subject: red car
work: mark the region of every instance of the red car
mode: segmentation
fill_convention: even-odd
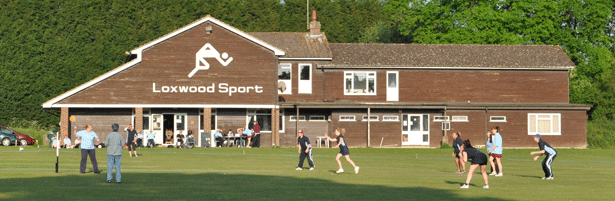
[[[0,126],[0,128],[3,128],[11,130],[18,138],[18,141],[20,145],[33,145],[35,142],[34,138],[28,135],[23,134],[19,133],[8,127],[4,126]]]

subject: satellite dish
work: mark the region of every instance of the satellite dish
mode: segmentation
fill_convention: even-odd
[[[284,93],[286,91],[287,87],[285,83],[285,82],[280,81],[279,83],[278,81],[278,89],[280,93]]]

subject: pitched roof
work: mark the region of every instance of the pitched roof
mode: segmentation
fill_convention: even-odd
[[[432,44],[383,44],[331,43],[329,45],[332,51],[333,59],[331,63],[324,66],[334,68],[363,67],[367,68],[376,67],[398,67],[421,68],[449,68],[454,69],[461,68],[474,68],[478,69],[485,68],[544,69],[570,69],[574,68],[574,64],[559,46],[543,45],[480,45]]]
[[[329,44],[325,35],[321,37],[311,37],[308,32],[250,32],[249,34],[272,45],[285,51],[286,55],[280,58],[312,58],[329,59],[332,57],[330,47],[329,49]]]

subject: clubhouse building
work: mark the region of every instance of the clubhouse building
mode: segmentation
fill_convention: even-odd
[[[575,66],[559,46],[541,45],[461,45],[329,43],[325,34],[320,31],[320,23],[313,18],[309,32],[244,32],[210,16],[199,20],[130,51],[126,63],[44,103],[43,108],[61,109],[61,134],[73,137],[68,118],[74,115],[78,126],[93,124],[95,132],[104,140],[113,123],[119,123],[121,128],[133,123],[137,130],[151,130],[156,133],[155,143],[160,144],[174,144],[177,132],[194,133],[198,146],[207,146],[215,129],[236,131],[238,127],[252,127],[252,121],[257,120],[261,127],[261,146],[295,147],[297,130],[303,130],[316,147],[317,137],[338,128],[345,128],[347,144],[352,147],[438,147],[445,143],[452,144],[451,133],[460,130],[462,138],[471,140],[475,144],[484,144],[486,131],[491,127],[500,126],[505,147],[537,147],[531,135],[539,134],[554,147],[586,147],[586,113],[591,106],[569,103],[569,73]]]

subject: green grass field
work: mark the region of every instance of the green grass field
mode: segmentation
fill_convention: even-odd
[[[19,153],[18,147],[0,147],[0,199],[25,200],[477,200],[615,200],[615,158],[615,150],[578,150],[558,149],[559,155],[553,163],[555,180],[541,180],[543,173],[539,161],[533,161],[528,150],[505,150],[503,159],[504,177],[489,177],[490,189],[482,189],[483,181],[477,171],[474,176],[470,189],[459,189],[467,175],[456,174],[450,149],[391,149],[351,148],[351,157],[361,169],[358,175],[354,175],[350,164],[343,160],[346,173],[336,175],[337,165],[334,159],[337,149],[314,149],[315,170],[295,171],[298,160],[297,150],[293,148],[264,148],[256,149],[232,148],[196,149],[139,148],[140,158],[129,158],[125,148],[122,160],[122,184],[106,183],[106,149],[97,149],[97,157],[102,174],[95,174],[88,159],[87,174],[83,175],[78,174],[80,155],[80,149],[61,150],[59,174],[54,172],[56,158],[54,149],[46,148],[27,147]]]

